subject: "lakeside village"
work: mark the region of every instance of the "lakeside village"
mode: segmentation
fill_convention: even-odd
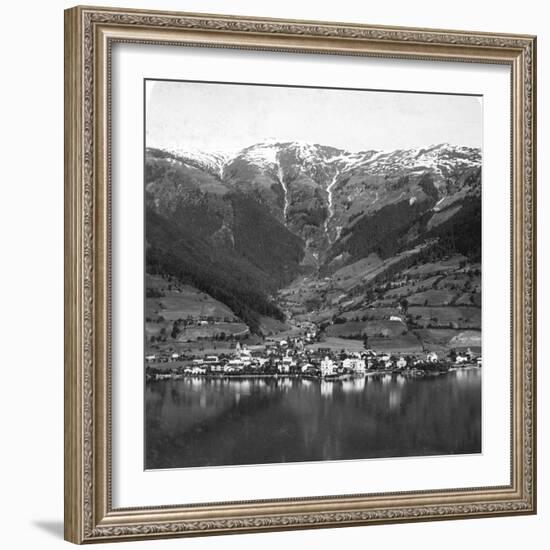
[[[147,380],[177,379],[189,376],[234,377],[268,376],[277,377],[299,377],[337,380],[374,374],[397,373],[414,376],[433,376],[445,374],[452,370],[467,368],[480,368],[482,363],[481,356],[472,352],[470,348],[463,352],[452,350],[440,357],[436,352],[427,352],[424,356],[381,353],[367,348],[365,339],[365,350],[353,352],[320,347],[313,349],[305,347],[310,340],[309,334],[306,338],[299,337],[277,340],[267,340],[265,344],[247,346],[236,343],[233,352],[199,357],[167,352],[145,356]]]

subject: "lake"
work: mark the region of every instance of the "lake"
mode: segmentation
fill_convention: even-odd
[[[191,377],[174,380],[148,381],[146,385],[146,469],[233,465],[474,453],[481,453],[481,369],[471,368],[431,377],[414,377],[397,374],[380,374],[346,380],[330,381],[296,378],[225,378]]]

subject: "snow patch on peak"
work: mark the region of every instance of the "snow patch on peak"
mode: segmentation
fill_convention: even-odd
[[[243,158],[249,162],[259,165],[262,168],[271,168],[277,164],[277,155],[280,149],[278,144],[269,142],[254,145],[244,149],[236,156]]]
[[[206,152],[196,149],[173,149],[168,152],[185,164],[198,167],[216,175],[221,179],[223,176],[224,169],[231,157],[230,153],[222,152],[220,151]]]
[[[379,173],[402,169],[421,171],[431,170],[441,174],[447,172],[455,166],[463,168],[481,166],[481,155],[479,149],[456,146],[445,143],[421,148],[401,149],[390,152],[380,152],[375,154],[363,165],[374,173]]]

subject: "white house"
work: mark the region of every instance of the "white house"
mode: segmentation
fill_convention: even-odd
[[[330,358],[326,357],[325,358],[325,359],[321,361],[320,367],[322,376],[327,376],[334,375],[336,372],[337,366]]]
[[[278,371],[281,373],[289,373],[292,366],[295,366],[296,363],[293,358],[289,357],[290,356],[285,356],[282,360],[282,361],[278,366]]]
[[[277,367],[279,373],[284,374],[288,374],[290,371],[290,364],[286,363],[282,362],[284,363],[279,363]]]
[[[244,364],[238,359],[233,359],[229,361],[228,361],[226,365],[224,367],[224,372],[237,372],[243,370],[244,366]]]
[[[407,362],[404,357],[400,357],[396,364],[397,367],[401,369],[405,368],[407,366]]]
[[[343,362],[344,369],[352,371],[359,374],[364,373],[366,369],[365,361],[363,359],[353,358],[346,358]]]
[[[389,319],[390,321],[394,321],[403,322],[402,318],[398,316],[392,315]]]
[[[255,365],[256,363],[258,367],[262,367],[266,362],[267,364],[268,358],[258,357],[255,362]]]

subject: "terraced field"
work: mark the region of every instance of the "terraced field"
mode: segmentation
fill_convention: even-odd
[[[246,335],[250,332],[249,327],[238,318],[228,307],[207,294],[187,285],[182,285],[170,278],[146,274],[146,315],[145,330],[147,347],[151,350],[163,347],[167,344],[172,344],[211,339],[222,339]]]
[[[289,314],[303,321],[313,321],[321,326],[325,340],[361,341],[367,336],[369,346],[379,350],[414,353],[432,350],[445,350],[481,346],[481,266],[470,262],[463,256],[457,255],[437,261],[395,269],[396,261],[382,261],[374,255],[338,270],[330,277],[302,276],[279,294],[279,302]]]

